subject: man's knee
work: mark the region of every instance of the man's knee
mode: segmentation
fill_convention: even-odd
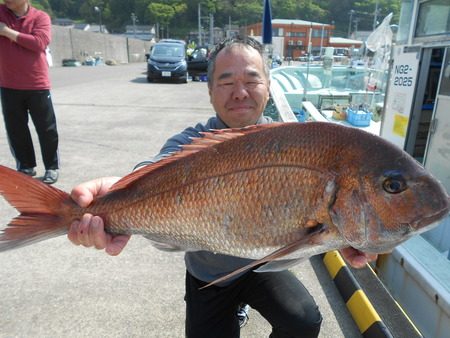
[[[322,316],[320,312],[317,307],[314,309],[312,309],[303,315],[289,318],[287,322],[281,327],[274,327],[270,336],[270,338],[293,338],[297,337],[308,338],[313,338],[318,337],[320,331],[322,320]]]

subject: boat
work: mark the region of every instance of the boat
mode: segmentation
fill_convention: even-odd
[[[271,101],[267,108],[266,113],[276,120],[307,122],[308,121],[326,121],[364,129],[379,135],[381,123],[381,112],[383,107],[386,87],[387,72],[380,73],[378,70],[365,67],[336,65],[329,68],[319,64],[301,64],[293,66],[282,66],[270,70],[271,87]]]

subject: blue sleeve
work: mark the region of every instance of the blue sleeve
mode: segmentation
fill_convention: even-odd
[[[192,138],[198,137],[202,137],[201,132],[207,131],[211,128],[207,128],[207,126],[198,123],[195,127],[189,127],[179,134],[177,134],[168,139],[161,149],[159,153],[154,157],[150,160],[145,161],[141,162],[135,166],[134,170],[148,164],[154,163],[164,158],[175,152],[179,151],[181,146],[185,144],[189,144],[192,142]]]
[[[179,134],[175,135],[168,139],[161,149],[158,155],[156,156],[165,155],[180,150],[180,146],[185,144],[189,144],[192,142],[191,139],[193,137],[201,137],[201,135],[197,129],[191,127],[184,130],[184,131]]]

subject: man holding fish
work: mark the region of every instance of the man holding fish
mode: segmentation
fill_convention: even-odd
[[[351,266],[361,267],[380,253],[388,252],[409,238],[432,228],[450,212],[450,199],[444,186],[410,155],[386,140],[365,131],[332,123],[275,123],[261,115],[269,97],[269,77],[261,51],[261,45],[251,39],[226,39],[212,52],[208,71],[210,99],[217,115],[169,139],[155,160],[138,164],[138,169],[122,178],[110,177],[97,179],[75,187],[70,194],[0,164],[0,193],[19,213],[0,233],[0,252],[17,248],[65,234],[74,244],[103,249],[110,255],[119,255],[132,234],[143,235],[161,250],[186,250],[186,336],[191,337],[240,337],[236,307],[244,301],[262,314],[272,326],[272,337],[317,337],[322,318],[315,302],[301,283],[287,269],[305,258],[339,248]]]
[[[206,285],[247,265],[254,260],[203,251],[192,251],[185,254],[186,268],[186,337],[239,337],[240,330],[236,310],[240,303],[245,302],[262,314],[272,324],[272,333],[270,337],[317,337],[319,333],[322,317],[314,300],[299,280],[287,270],[273,272],[257,273],[252,271],[239,273],[215,285],[200,289]],[[211,102],[216,114],[204,124],[199,124],[169,139],[153,162],[163,159],[170,153],[178,151],[180,145],[191,143],[192,137],[201,137],[200,133],[215,129],[238,128],[254,125],[272,123],[270,119],[262,115],[269,98],[269,73],[262,54],[262,46],[256,41],[250,38],[241,39],[237,37],[221,42],[211,54],[208,72],[208,88]],[[102,217],[86,213],[82,218],[71,225],[68,236],[74,244],[104,250],[110,255],[118,255],[125,247],[130,237],[129,235],[115,235],[105,232]],[[106,177],[84,183],[74,188],[71,194],[72,198],[82,207],[88,206],[94,198],[106,194],[111,186],[121,178],[115,177]],[[376,254],[366,254],[352,248],[341,249],[342,254],[352,266],[359,267],[376,258]],[[175,249],[165,244],[157,243],[157,247],[168,250]],[[139,167],[152,162],[143,162]]]

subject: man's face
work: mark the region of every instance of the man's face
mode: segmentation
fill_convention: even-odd
[[[7,8],[14,12],[22,11],[26,9],[28,4],[28,0],[3,0]]]
[[[229,127],[236,128],[255,124],[261,115],[266,105],[269,98],[269,81],[265,74],[263,60],[260,54],[252,48],[245,47],[240,45],[236,45],[219,52],[215,61],[215,65],[211,87],[209,89],[210,100],[217,114]]]

